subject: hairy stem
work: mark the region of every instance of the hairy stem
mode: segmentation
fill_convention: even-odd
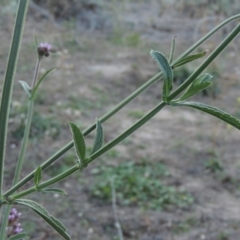
[[[4,83],[2,97],[1,101],[0,116],[0,173],[0,198],[2,195],[4,164],[5,154],[6,148],[7,130],[9,115],[10,105],[12,97],[12,92],[14,79],[20,47],[25,20],[29,2],[29,0],[21,1],[19,3],[12,40],[12,41],[8,59],[7,67],[4,79]]]
[[[8,220],[12,205],[7,205],[6,204],[5,209],[2,222],[0,233],[0,239],[3,240],[6,238],[7,231],[6,231],[8,223]]]
[[[33,111],[34,104],[33,100],[29,99],[28,106],[28,110],[26,126],[25,127],[24,134],[20,151],[19,157],[18,159],[16,168],[13,183],[14,186],[19,180],[25,156],[27,145],[29,137],[30,130],[32,121]]]

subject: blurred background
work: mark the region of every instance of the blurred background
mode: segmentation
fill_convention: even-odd
[[[67,121],[74,121],[83,130],[144,83],[159,71],[157,66],[149,54],[151,49],[158,50],[168,56],[172,37],[177,34],[175,58],[220,22],[240,11],[240,0],[170,0],[49,0],[33,0],[30,4],[15,81],[8,136],[5,189],[11,185],[24,128],[27,106],[27,98],[18,81],[23,80],[31,83],[37,55],[34,49],[33,31],[39,42],[47,42],[53,45],[58,51],[42,62],[40,74],[52,67],[57,67],[40,88],[36,101],[35,110],[28,149],[22,176],[26,175],[72,139]],[[184,240],[195,239],[218,240],[238,240],[240,232],[240,171],[239,132],[223,122],[208,115],[186,108],[176,108],[166,107],[150,121],[130,137],[86,168],[83,172],[79,172],[55,186],[67,191],[67,196],[38,194],[32,194],[29,198],[37,200],[66,225],[73,239],[104,240],[119,240],[114,223],[110,179],[114,177],[117,200],[118,212],[125,239],[156,240]],[[240,38],[237,37],[206,71],[214,76],[212,87],[191,99],[216,106],[240,118],[240,89],[239,48]],[[115,116],[103,124],[106,142],[110,141],[133,124],[161,100],[161,82],[157,82]],[[17,5],[17,1],[2,0],[0,12],[0,80],[1,91]],[[39,218],[28,210],[20,208],[23,228],[31,235],[30,239],[58,240],[59,236]],[[45,180],[58,174],[74,165],[77,159],[73,148],[45,171],[43,176]],[[212,51],[236,25],[238,21],[229,24],[194,52],[206,50]],[[174,89],[183,82],[196,68],[202,59],[174,70]],[[93,142],[94,132],[86,138],[90,151]]]

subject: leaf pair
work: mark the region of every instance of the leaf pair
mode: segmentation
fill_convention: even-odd
[[[200,53],[187,56],[181,59],[176,63],[172,66],[170,65],[172,61],[175,47],[175,40],[176,36],[174,36],[172,41],[172,45],[170,53],[169,62],[167,59],[162,53],[152,50],[151,49],[150,53],[152,57],[157,63],[163,75],[164,84],[162,93],[163,99],[164,102],[168,102],[168,98],[171,92],[173,85],[173,70],[171,69],[178,67],[187,63],[193,61],[206,55],[207,51],[202,52]],[[201,82],[202,87],[204,84],[208,85],[207,86],[203,88],[203,89],[209,86],[209,82],[206,80],[211,80],[205,76],[204,81],[202,79],[201,81],[206,83],[202,84]]]
[[[71,122],[69,124],[72,132],[75,150],[78,158],[78,162],[79,166],[83,165],[87,161],[86,152],[86,145],[84,137],[81,131],[77,126],[77,125]],[[97,151],[102,147],[104,135],[103,134],[103,129],[101,124],[99,120],[97,118],[96,123],[96,132],[93,147],[90,154],[91,155]]]

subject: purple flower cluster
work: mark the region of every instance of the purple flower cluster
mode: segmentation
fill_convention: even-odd
[[[38,51],[38,52],[39,57],[43,57],[43,56],[47,57],[51,54],[50,53],[56,52],[55,51],[52,46],[53,45],[51,45],[48,43],[40,43],[37,49]]]
[[[22,232],[24,230],[21,228],[21,224],[18,222],[20,215],[21,217],[21,213],[20,213],[15,209],[17,208],[12,208],[9,215],[8,220],[8,226],[7,230],[8,234],[7,233],[8,237],[9,237]]]

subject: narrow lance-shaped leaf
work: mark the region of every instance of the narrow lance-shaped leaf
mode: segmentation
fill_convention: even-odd
[[[175,48],[175,40],[178,36],[176,34],[174,37],[173,35],[171,46],[169,59],[169,63],[171,64],[173,59]]]
[[[32,98],[33,100],[35,96],[38,88],[42,82],[50,73],[51,72],[56,68],[52,68],[50,69],[44,74],[43,75],[38,81],[36,85],[32,91],[31,99]]]
[[[67,240],[72,240],[66,231],[66,227],[58,220],[49,214],[47,210],[42,206],[36,202],[31,200],[23,199],[18,199],[13,202],[22,205],[23,205],[30,208],[43,218],[46,222],[58,232],[63,238]]]
[[[92,154],[98,150],[102,147],[104,135],[103,133],[103,129],[101,123],[97,118],[96,120],[96,131],[93,147],[91,153]]]
[[[27,82],[20,80],[19,81],[19,82],[26,93],[27,93],[28,97],[31,97],[31,92],[30,94],[31,89]]]
[[[222,120],[240,130],[240,120],[229,114],[215,107],[210,106],[202,103],[195,102],[191,102],[181,101],[182,102],[172,103],[170,104],[173,106],[186,106],[194,108],[207,113],[216,117]]]
[[[205,89],[212,85],[211,78],[212,80],[212,75],[208,74],[209,73],[204,73],[197,77],[190,85],[185,92],[179,99],[181,101],[182,101]]]
[[[57,188],[45,188],[47,189],[42,189],[42,192],[45,193],[55,193],[67,195],[67,194],[64,190]]]
[[[151,50],[150,53],[153,59],[156,61],[162,72],[164,81],[163,90],[162,95],[163,93],[163,101],[167,101],[167,99],[172,89],[173,83],[173,72],[171,67],[169,63],[168,62],[167,58],[161,53],[153,50]]]
[[[7,63],[2,91],[1,95],[0,116],[0,174],[0,195],[2,195],[4,164],[5,152],[6,148],[7,128],[9,117],[10,105],[12,97],[13,84],[14,80],[19,53],[22,37],[25,20],[29,2],[29,0],[19,1],[14,29],[13,36],[11,42],[10,50]],[[5,231],[3,224],[2,229],[0,232],[0,238],[4,238],[5,234],[3,231]]]
[[[18,240],[27,239],[28,238],[27,233],[21,233],[14,235],[7,239],[8,240]]]
[[[40,165],[36,170],[34,174],[34,182],[36,186],[36,188],[39,184],[41,180],[42,174],[42,170]]]
[[[209,52],[206,49],[206,51],[195,54],[189,55],[181,59],[176,63],[173,65],[173,69],[182,65],[186,64],[195,60],[201,58],[207,54],[205,53]]]
[[[77,156],[79,160],[78,163],[84,163],[84,162],[86,155],[86,146],[83,134],[77,126],[77,125],[71,122],[69,122],[69,123],[72,133],[74,144],[75,149]]]

